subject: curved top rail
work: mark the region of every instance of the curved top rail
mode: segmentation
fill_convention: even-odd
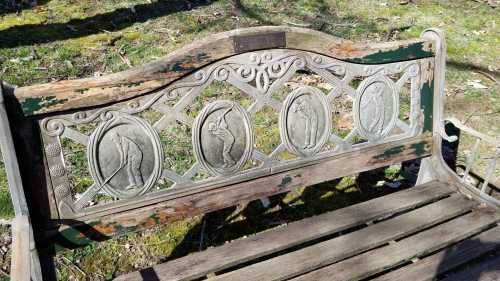
[[[430,57],[434,55],[432,48],[432,41],[422,38],[400,41],[377,43],[357,43],[325,34],[317,31],[301,28],[277,26],[278,27],[257,27],[241,29],[216,34],[202,40],[196,41],[156,61],[124,71],[100,77],[61,81],[49,83],[16,88],[14,92],[23,112],[27,116],[37,115],[106,104],[139,96],[165,86],[191,72],[216,61],[241,53],[258,50],[276,48],[287,48],[314,52],[349,62],[364,64],[378,64]]]

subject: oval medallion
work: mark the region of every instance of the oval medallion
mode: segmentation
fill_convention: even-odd
[[[330,136],[331,122],[331,110],[325,94],[316,88],[308,86],[301,86],[288,95],[281,110],[279,123],[281,138],[288,150],[298,155],[305,156],[310,156],[316,154],[328,140]]]
[[[238,104],[234,102],[225,100],[219,100],[211,103],[204,107],[200,114],[196,117],[193,128],[192,135],[193,145],[196,157],[198,161],[204,169],[214,175],[228,175],[237,172],[245,164],[252,154],[253,146],[253,134],[249,116],[247,112]]]
[[[161,167],[163,159],[161,146],[158,134],[147,121],[128,115],[116,113],[112,113],[113,117],[99,126],[90,137],[88,153],[89,170],[95,182],[94,187],[96,191],[103,190],[113,197],[122,199],[134,197],[145,193],[152,188],[161,175],[162,171]]]
[[[398,94],[393,85],[393,82],[388,78],[384,76],[378,75],[362,81],[357,90],[357,98],[354,105],[354,118],[356,126],[360,135],[365,138],[371,141],[377,141],[382,139],[388,135],[394,127],[398,117],[399,103],[399,99]]]

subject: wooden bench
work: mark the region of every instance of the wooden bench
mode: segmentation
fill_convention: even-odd
[[[473,186],[467,179],[476,154],[476,147],[464,173],[457,174],[445,164],[441,153],[442,141],[457,141],[444,132],[443,101],[444,97],[445,43],[442,33],[435,29],[425,30],[420,38],[398,42],[359,44],[310,30],[286,27],[258,27],[217,34],[188,46],[158,61],[122,72],[101,77],[56,82],[16,88],[2,82],[0,116],[1,144],[14,206],[12,280],[56,280],[52,257],[61,249],[80,247],[133,231],[142,231],[152,227],[342,177],[414,159],[421,159],[420,173],[414,187],[334,211],[311,217],[145,269],[120,276],[116,280],[203,280],[263,280],[430,280],[447,276],[451,280],[470,280],[471,276],[499,277],[500,229],[499,201],[490,192],[495,188],[489,183],[500,151],[500,141],[465,127],[456,119],[448,119],[465,132],[497,149],[481,187]],[[194,163],[182,173],[170,162],[171,146],[160,137],[167,131],[174,136],[188,132]],[[67,143],[85,147],[88,171],[93,182],[83,189],[71,180]],[[276,113],[279,121],[268,128],[279,130],[280,140],[270,152],[263,151],[259,144],[271,141],[254,130],[254,117],[265,108]],[[352,120],[348,133],[340,134],[336,127],[334,102],[338,99],[349,100]],[[204,94],[207,88],[220,84],[234,87],[232,95]],[[308,86],[295,75],[319,78],[329,87]],[[407,115],[400,115],[402,88],[407,89]]]

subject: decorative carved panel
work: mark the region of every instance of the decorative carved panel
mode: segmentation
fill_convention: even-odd
[[[184,192],[251,179],[281,170],[300,166],[361,147],[415,136],[422,131],[422,113],[420,109],[420,88],[425,81],[420,75],[422,65],[428,64],[432,59],[424,59],[379,65],[366,65],[349,63],[311,52],[283,49],[274,49],[236,55],[204,67],[166,87],[131,100],[100,108],[46,117],[40,123],[50,178],[61,218],[76,217],[135,202],[139,205]],[[78,190],[68,175],[72,170],[63,149],[68,140],[87,148],[88,168],[93,182],[85,186],[85,190]],[[165,155],[172,155],[172,139],[164,139],[176,133],[169,128],[183,126],[192,141],[191,157],[185,169],[178,171]],[[281,142],[263,152],[257,148],[254,139],[265,140],[265,136],[257,135],[251,120],[267,116],[261,113],[269,110],[280,113],[279,124],[272,123],[267,130],[277,130],[281,136]],[[353,121],[345,135],[340,135],[332,126],[337,109],[333,106],[340,99],[351,104]],[[210,86],[218,83],[230,86],[245,97],[245,102],[232,96],[219,97],[217,93],[203,94]],[[407,120],[403,121],[399,115],[399,94],[402,88],[409,85],[411,96]],[[296,76],[318,76],[328,87],[302,83]],[[163,189],[158,186],[165,181],[172,183]],[[298,157],[281,157],[288,152]],[[259,134],[267,133],[260,127]]]

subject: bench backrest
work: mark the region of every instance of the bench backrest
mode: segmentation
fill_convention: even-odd
[[[226,32],[195,43],[155,62],[123,72],[101,77],[56,82],[13,89],[4,84],[3,92],[21,175],[24,192],[36,233],[63,247],[76,247],[130,231],[136,231],[263,197],[407,160],[429,156],[432,152],[433,136],[434,62],[433,40],[424,38],[386,43],[358,44],[310,30],[285,27],[261,27]],[[350,113],[344,126],[339,126],[339,99]],[[307,76],[317,80],[321,85],[308,83]]]

